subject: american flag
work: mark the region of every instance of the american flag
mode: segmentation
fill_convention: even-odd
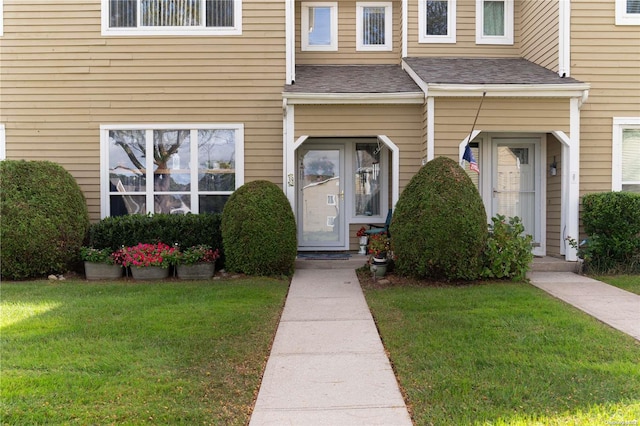
[[[479,173],[479,168],[476,160],[471,150],[471,148],[469,144],[467,144],[465,150],[463,157],[463,160],[466,160],[469,164],[470,169],[478,173]]]

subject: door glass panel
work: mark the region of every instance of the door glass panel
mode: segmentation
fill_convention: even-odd
[[[522,220],[526,233],[535,235],[535,177],[534,152],[532,146],[512,146],[498,145],[497,150],[497,173],[494,191],[495,214],[499,214],[509,217],[518,216]]]
[[[343,199],[341,176],[341,149],[308,149],[301,152],[299,161],[301,177],[300,181],[301,195],[301,224],[300,245],[309,246],[339,246],[343,244],[341,225],[343,221],[342,207]]]
[[[355,216],[381,216],[380,210],[381,206],[380,199],[381,184],[380,161],[381,152],[376,143],[356,143],[355,168],[354,178],[355,198]]]

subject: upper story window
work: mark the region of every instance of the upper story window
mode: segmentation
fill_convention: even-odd
[[[242,33],[241,24],[242,0],[102,0],[102,35],[237,35]]]
[[[612,190],[617,191],[626,191],[640,193],[640,118],[614,118],[613,127],[612,168]]]
[[[476,0],[476,44],[514,44],[514,0]]]
[[[163,213],[176,214],[214,212],[221,212],[225,203],[234,190],[243,184],[244,157],[243,124],[227,124],[223,125],[156,125],[152,126],[134,125],[115,125],[101,126],[101,201],[102,217],[130,214]]]
[[[419,43],[456,43],[456,0],[421,0],[419,4]]]
[[[357,2],[356,32],[357,36],[356,42],[357,50],[366,51],[364,50],[387,51],[392,50],[392,6],[391,2],[377,2],[363,3]]]
[[[615,5],[616,9],[615,20],[616,25],[640,25],[640,0],[616,0]]]
[[[336,51],[338,48],[338,7],[337,2],[303,2],[301,12],[301,49],[304,51]]]

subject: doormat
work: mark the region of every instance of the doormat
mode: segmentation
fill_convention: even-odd
[[[311,253],[305,252],[307,253],[298,253],[297,257],[300,259],[309,260],[345,260],[349,259],[351,255],[348,253]]]

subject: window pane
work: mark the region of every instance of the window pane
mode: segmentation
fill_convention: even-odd
[[[363,7],[363,30],[362,39],[364,45],[385,45],[385,7]]]
[[[190,172],[189,168],[190,152],[190,130],[154,130],[153,133],[154,179],[154,192],[183,191],[190,191]],[[159,200],[166,203],[159,207],[157,203],[154,211],[168,213],[170,209],[176,207],[163,198]]]
[[[234,0],[206,0],[206,27],[234,27]]]
[[[640,0],[627,0],[626,11],[626,13],[633,14],[640,14]]]
[[[201,191],[235,191],[235,131],[230,129],[198,130],[198,189]]]
[[[174,194],[170,195],[154,195],[154,213],[177,214],[186,214],[191,212],[190,203],[190,196],[183,194]]]
[[[623,183],[640,183],[640,129],[623,129],[622,156],[622,179]]]
[[[141,0],[140,6],[141,14],[141,21],[143,26],[196,26],[200,25],[200,0]]]
[[[380,209],[381,184],[380,167],[380,152],[376,143],[356,143],[355,170],[355,208],[357,216],[377,216],[381,214]]]
[[[505,21],[504,11],[505,5],[503,1],[484,1],[484,10],[483,14],[484,18],[484,35],[493,36],[505,36],[505,29],[504,25]]]
[[[448,35],[448,0],[427,0],[426,6],[426,23],[427,21],[426,35]]]
[[[327,46],[331,45],[331,7],[309,7],[309,33],[308,35],[309,45],[323,46]]]
[[[137,23],[137,0],[110,0],[109,5],[109,26],[113,28],[128,27],[136,27]]]
[[[222,213],[225,203],[229,199],[230,195],[200,195],[199,198],[199,207],[200,213]]]
[[[121,216],[129,214],[146,214],[146,200],[144,195],[110,195],[110,216]]]
[[[109,166],[110,192],[118,192],[122,193],[135,192],[144,192],[146,188],[145,163],[146,147],[144,131],[138,130],[111,130],[109,133]]]

